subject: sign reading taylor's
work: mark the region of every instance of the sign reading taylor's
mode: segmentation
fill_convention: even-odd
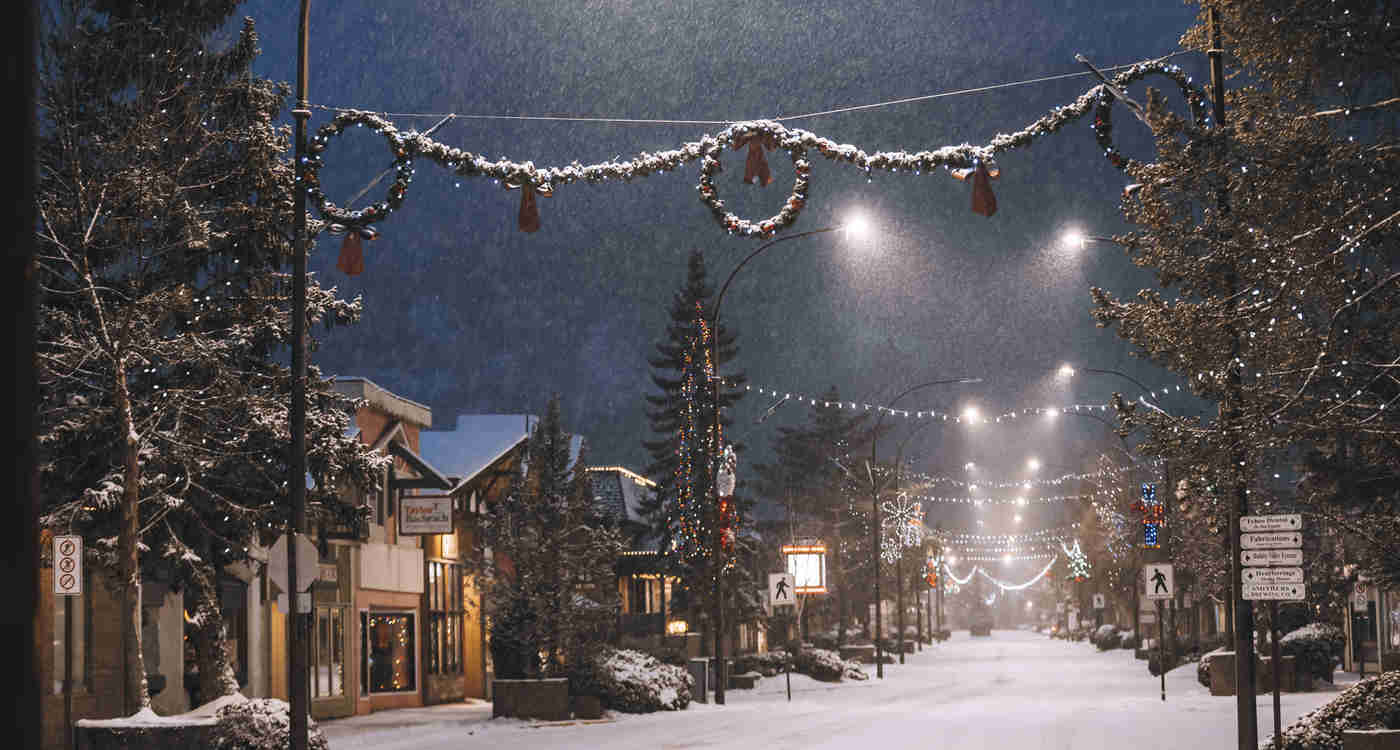
[[[399,527],[400,535],[448,534],[453,532],[452,509],[452,496],[404,496],[400,498]]]

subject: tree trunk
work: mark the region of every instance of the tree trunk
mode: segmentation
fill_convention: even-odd
[[[211,574],[198,566],[194,572],[193,594],[197,598],[194,609],[192,638],[196,654],[199,676],[198,680],[199,702],[204,703],[237,692],[239,688],[225,634],[218,589]]]
[[[838,628],[836,643],[838,653],[846,641],[846,632],[849,625],[849,611],[848,588],[846,584],[846,577],[842,567],[845,563],[844,559],[839,553],[841,542],[839,536],[833,535],[831,568],[838,595],[837,607],[838,611],[837,622]]]
[[[122,519],[118,540],[119,573],[122,584],[124,699],[125,714],[131,715],[150,705],[143,656],[141,602],[142,598],[138,546],[140,534],[139,510],[140,492],[139,436],[136,431],[124,365],[119,351],[114,359],[115,379],[115,404],[125,439],[122,446],[123,474]]]

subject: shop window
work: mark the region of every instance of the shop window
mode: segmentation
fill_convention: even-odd
[[[463,569],[461,565],[439,562],[428,562],[428,631],[425,636],[427,671],[431,674],[458,674],[462,672],[462,638],[465,610]]]
[[[319,699],[343,697],[345,693],[344,679],[345,665],[344,651],[346,619],[346,607],[342,605],[318,605],[314,607],[313,636],[309,668],[309,685],[312,699]]]
[[[366,674],[365,686],[368,693],[380,693],[412,691],[416,689],[416,679],[414,614],[403,612],[362,612],[362,673]]]
[[[67,602],[71,601],[73,647],[72,652],[72,671],[73,687],[76,692],[89,689],[88,666],[90,662],[91,639],[88,625],[90,621],[89,612],[90,598],[85,584],[83,595],[70,597],[54,596],[53,639],[53,694],[62,694],[65,669],[66,647],[66,613],[69,609]]]

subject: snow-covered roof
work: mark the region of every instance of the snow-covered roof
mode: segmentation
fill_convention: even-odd
[[[431,410],[428,406],[411,400],[390,391],[366,378],[350,376],[335,376],[331,387],[335,392],[354,398],[366,400],[372,407],[388,415],[422,428],[430,428],[432,423]]]
[[[623,467],[617,466],[589,467],[590,480],[596,502],[600,510],[614,520],[622,520],[644,524],[643,504],[654,495],[655,486],[653,482]]]
[[[423,457],[444,473],[458,479],[457,488],[469,481],[525,441],[538,418],[532,415],[516,414],[459,414],[454,430],[424,430],[419,433],[420,450]]]

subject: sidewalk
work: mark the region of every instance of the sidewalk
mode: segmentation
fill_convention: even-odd
[[[484,725],[491,720],[493,703],[478,699],[467,699],[466,701],[422,707],[385,710],[363,715],[318,721],[318,725],[332,744],[351,737],[363,737],[368,734],[404,728],[457,727],[470,731],[472,725]]]

